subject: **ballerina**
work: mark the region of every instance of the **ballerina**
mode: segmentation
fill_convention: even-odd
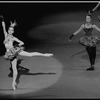
[[[13,90],[16,90],[17,86],[16,80],[18,72],[16,67],[17,63],[17,57],[18,55],[22,56],[26,56],[30,57],[35,56],[39,56],[50,57],[54,55],[51,53],[47,53],[33,52],[27,52],[23,50],[25,49],[23,45],[24,45],[24,42],[23,42],[14,36],[13,35],[14,31],[14,27],[17,25],[16,21],[12,22],[13,21],[10,21],[10,25],[8,29],[8,33],[6,30],[6,27],[4,19],[4,18],[1,14],[0,18],[1,18],[3,30],[5,39],[4,38],[4,42],[3,42],[6,49],[6,51],[4,57],[6,60],[9,60],[12,67],[13,73],[13,79],[12,86]],[[18,42],[18,45],[13,45],[13,43],[14,41]]]
[[[88,53],[91,66],[92,67],[90,67],[86,70],[94,70],[94,67],[96,55],[96,44],[99,43],[100,38],[98,36],[94,36],[92,35],[92,31],[95,29],[100,32],[100,28],[95,25],[96,24],[91,23],[92,16],[89,14],[87,14],[86,17],[86,22],[83,24],[82,24],[80,28],[69,37],[69,41],[71,41],[72,38],[76,35],[82,30],[84,30],[85,34],[85,36],[80,38],[79,43],[84,46],[85,46],[87,53]]]

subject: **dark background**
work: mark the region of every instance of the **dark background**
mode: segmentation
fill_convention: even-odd
[[[15,32],[14,36],[18,37],[21,40],[25,43],[26,50],[27,49],[33,46],[34,49],[35,47],[35,46],[39,45],[43,46],[45,44],[51,43],[52,39],[53,39],[53,35],[57,38],[59,35],[51,33],[52,34],[48,34],[48,32],[43,39],[41,34],[40,38],[32,38],[29,36],[28,35],[31,30],[41,26],[51,24],[57,23],[60,21],[55,22],[55,20],[49,21],[50,17],[48,20],[44,21],[46,17],[56,14],[65,13],[71,13],[75,14],[77,12],[84,12],[86,14],[88,10],[89,10],[96,6],[97,2],[94,3],[90,2],[82,3],[84,2],[74,2],[56,3],[36,3],[32,2],[30,3],[0,3],[0,14],[2,14],[4,16],[6,24],[6,28],[7,30],[10,24],[10,20],[13,21],[14,21],[15,18],[18,25],[18,26],[15,27]],[[0,23],[0,54],[4,54],[5,50],[5,48],[3,44],[4,37],[2,27]],[[70,18],[70,21],[72,21],[74,20]],[[48,39],[51,35],[52,37]],[[100,9],[99,7],[98,10]],[[35,35],[37,35],[36,33]],[[67,20],[66,21],[67,23]],[[33,33],[34,35],[34,32]]]

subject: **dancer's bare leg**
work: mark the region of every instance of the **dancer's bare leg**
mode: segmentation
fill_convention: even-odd
[[[18,72],[17,71],[17,65],[16,67],[17,63],[17,58],[16,58],[11,62],[13,71],[13,78],[12,87],[15,91],[16,89],[16,84],[17,86],[16,80]]]
[[[31,52],[21,51],[19,54],[19,55],[24,56],[32,57],[33,56],[42,56],[49,57],[54,55],[51,53],[46,53],[42,54],[44,53],[35,52]]]

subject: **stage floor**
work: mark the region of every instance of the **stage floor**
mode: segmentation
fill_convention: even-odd
[[[10,68],[10,63],[3,58],[3,56],[0,57],[0,97],[3,98],[12,98],[16,99],[21,98],[25,99],[44,98],[53,98],[57,99],[62,98],[100,98],[100,49],[98,44],[97,49],[97,56],[95,66],[95,70],[93,71],[86,71],[87,68],[91,66],[90,65],[87,53],[85,50],[85,48],[79,44],[70,44],[72,43],[68,44],[50,45],[34,49],[29,50],[27,51],[33,52],[31,51],[36,51],[44,53],[45,52],[52,53],[55,55],[52,57],[23,57],[19,56],[19,58],[23,59],[20,65],[20,67],[25,67],[23,68],[29,69],[29,72],[21,72],[18,79],[19,81],[18,87],[16,91],[13,91],[11,86],[12,84],[12,77],[8,77],[9,72],[10,74],[9,66]]]

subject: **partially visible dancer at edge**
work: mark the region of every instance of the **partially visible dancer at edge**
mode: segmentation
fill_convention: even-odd
[[[97,8],[100,4],[100,2],[99,2],[96,7],[92,10],[88,12],[88,14],[86,16],[86,22],[83,24],[82,24],[80,28],[69,37],[69,41],[71,41],[72,37],[78,34],[78,32],[79,34],[81,30],[84,30],[85,34],[84,35],[86,36],[81,37],[79,41],[79,43],[85,47],[88,54],[91,66],[86,70],[90,71],[88,70],[94,70],[95,66],[96,52],[96,44],[99,43],[100,39],[98,36],[93,36],[92,31],[93,33],[94,28],[95,29],[100,32],[100,28],[98,28],[95,24],[91,23],[92,17],[92,15],[91,15]]]

